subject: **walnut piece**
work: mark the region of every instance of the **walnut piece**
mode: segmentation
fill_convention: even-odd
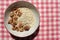
[[[13,20],[17,20],[18,18],[18,16],[13,16]]]
[[[10,24],[14,21],[13,20],[11,17],[8,22],[8,24]]]
[[[29,25],[25,25],[24,27],[25,31],[27,31],[31,28],[30,27]]]
[[[16,26],[20,28],[23,26],[22,22],[19,22],[19,24],[18,22]]]
[[[23,14],[19,11],[18,11],[17,16],[21,17],[20,16]]]
[[[13,17],[14,15],[14,13],[12,11],[9,15],[11,16],[9,17]]]

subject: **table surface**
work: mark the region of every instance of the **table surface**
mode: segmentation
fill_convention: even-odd
[[[23,0],[32,3],[37,9],[39,11],[40,14],[40,27],[39,27],[39,31],[38,34],[34,37],[34,39],[29,38],[30,40],[60,40],[60,0]],[[4,25],[4,13],[6,9],[11,4],[17,1],[17,0],[0,0],[0,40],[15,40],[15,38],[11,37],[10,33],[9,34]],[[24,39],[24,40],[27,40],[27,39]],[[18,0],[19,1],[19,0]]]

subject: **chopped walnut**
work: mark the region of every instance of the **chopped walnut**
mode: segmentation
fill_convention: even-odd
[[[21,32],[23,32],[25,30],[22,28],[18,30]]]
[[[18,16],[13,16],[13,20],[17,20],[18,18]]]
[[[16,25],[15,27],[17,31],[19,31],[19,27]]]
[[[17,25],[17,21],[13,19],[13,23],[16,25]]]
[[[25,31],[27,31],[31,28],[30,27],[29,25],[25,25],[24,27]]]
[[[10,24],[14,21],[13,20],[11,17],[8,22],[8,24]]]
[[[23,14],[19,11],[18,11],[17,16],[21,17],[20,16]]]
[[[14,27],[12,27],[12,30],[16,30],[16,28]]]
[[[15,27],[15,24],[13,23],[10,24],[14,27]]]
[[[18,22],[16,26],[20,28],[23,26],[22,22],[19,22],[19,24]]]
[[[22,14],[20,11],[20,9],[16,9],[18,10],[15,10],[15,13],[18,14],[16,15],[20,17]]]
[[[14,13],[12,11],[9,15],[11,16],[9,17],[13,17],[14,15]]]

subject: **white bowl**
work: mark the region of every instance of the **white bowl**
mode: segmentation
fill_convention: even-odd
[[[8,31],[9,32],[13,35],[19,37],[26,37],[34,33],[37,29],[39,25],[39,14],[35,7],[30,3],[28,2],[23,1],[19,1],[17,2],[16,2],[12,4],[6,9],[4,19],[4,23],[6,27],[6,28]],[[35,16],[36,20],[35,25],[34,23],[33,27],[31,27],[29,31],[20,32],[14,31],[10,28],[12,28],[11,25],[8,24],[8,22],[9,12],[11,12],[11,9],[15,7],[25,7],[30,8],[33,12]]]

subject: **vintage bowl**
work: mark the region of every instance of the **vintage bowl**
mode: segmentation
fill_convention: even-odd
[[[5,24],[7,31],[8,29],[8,32],[15,36],[20,37],[26,37],[32,35],[37,29],[39,25],[39,21],[40,23],[39,19],[40,20],[38,11],[37,10],[35,7],[35,5],[34,7],[31,3],[24,1],[19,1],[17,2],[16,2],[12,4],[6,9],[4,19],[4,26]],[[20,32],[14,31],[10,28],[12,28],[10,24],[8,24],[8,22],[9,12],[11,12],[13,10],[11,9],[15,7],[25,7],[30,8],[33,12],[35,16],[36,21],[34,25],[33,24],[33,28],[32,26],[29,31]]]

